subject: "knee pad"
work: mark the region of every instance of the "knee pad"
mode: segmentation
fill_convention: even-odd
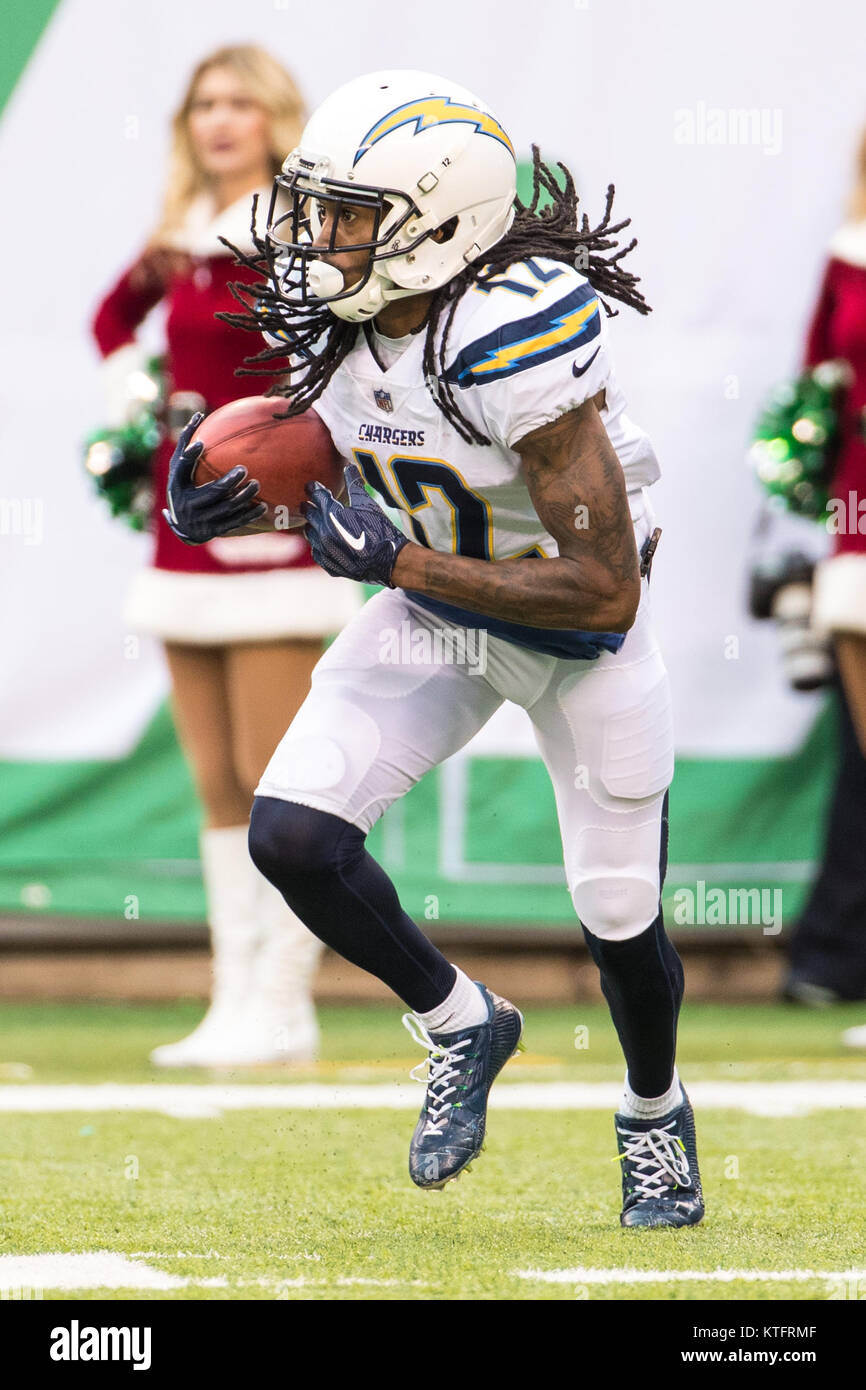
[[[616,828],[610,825],[587,825],[571,846],[567,859],[571,893],[576,913],[582,924],[597,936],[611,940],[627,940],[645,930],[656,919],[666,864],[667,818],[667,799],[666,795],[657,805],[652,819],[641,819],[647,812],[622,813],[623,826]]]
[[[588,877],[578,883],[571,893],[576,913],[582,925],[596,937],[612,941],[625,941],[647,930],[657,917],[659,910],[659,888],[656,880],[624,875]]]
[[[300,804],[266,796],[259,796],[254,799],[249,832],[249,851],[255,865],[267,879],[281,889],[293,878],[326,875],[339,871],[354,857],[363,853],[365,835],[356,827],[336,816]]]

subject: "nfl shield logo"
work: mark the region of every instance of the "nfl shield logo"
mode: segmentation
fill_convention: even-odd
[[[388,413],[393,413],[393,404],[391,396],[389,392],[385,390],[374,390],[374,399],[377,406],[382,410]]]

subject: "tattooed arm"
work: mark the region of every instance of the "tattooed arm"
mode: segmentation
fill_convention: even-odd
[[[625,633],[633,624],[640,596],[639,564],[622,469],[592,400],[527,435],[514,446],[521,457],[526,482],[539,519],[558,544],[559,556],[548,560],[516,559],[493,562],[432,551],[414,543],[404,546],[398,554],[392,576],[394,585],[486,614],[533,626]]]

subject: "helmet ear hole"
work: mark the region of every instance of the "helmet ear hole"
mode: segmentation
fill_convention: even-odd
[[[432,240],[439,244],[444,244],[452,240],[459,224],[459,215],[455,215],[442,224],[432,235]]]

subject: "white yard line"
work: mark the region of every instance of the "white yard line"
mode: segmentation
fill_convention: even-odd
[[[417,1280],[383,1279],[364,1277],[338,1277],[331,1280],[302,1276],[291,1278],[268,1277],[232,1280],[225,1276],[200,1278],[174,1275],[140,1262],[138,1258],[107,1251],[85,1253],[54,1253],[0,1256],[0,1293],[25,1301],[42,1298],[47,1293],[75,1290],[121,1289],[168,1292],[188,1288],[214,1289],[243,1288],[283,1289],[314,1287],[429,1288],[430,1284]],[[150,1258],[177,1258],[149,1251]]]
[[[106,1250],[84,1253],[54,1253],[0,1256],[0,1290],[6,1298],[33,1299],[58,1291],[135,1290],[171,1293],[183,1289],[263,1289],[346,1288],[351,1287],[429,1289],[432,1285],[422,1280],[344,1276],[327,1279],[302,1275],[286,1278],[264,1277],[232,1280],[228,1276],[186,1277],[165,1272],[141,1261],[140,1257],[123,1255]],[[577,1267],[566,1269],[526,1269],[513,1271],[512,1277],[531,1282],[580,1286],[712,1283],[821,1283],[834,1286],[855,1298],[866,1285],[866,1269],[828,1270],[802,1269],[735,1269],[695,1270]],[[172,1259],[179,1257],[147,1251],[149,1258]]]
[[[126,1256],[107,1251],[88,1253],[51,1253],[31,1255],[0,1255],[0,1290],[12,1292],[20,1290],[69,1290],[104,1288],[111,1289],[128,1288],[163,1291],[179,1289],[188,1285],[186,1279],[135,1261]]]
[[[423,1092],[419,1086],[409,1083],[351,1085],[299,1084],[101,1084],[85,1085],[28,1085],[0,1086],[0,1113],[152,1111],[178,1118],[211,1119],[227,1111],[268,1110],[344,1110],[377,1109],[413,1110],[419,1108]],[[866,1109],[866,1080],[826,1080],[792,1081],[697,1081],[687,1087],[696,1109],[730,1109],[768,1117],[804,1115],[817,1110]],[[617,1083],[541,1082],[505,1082],[491,1092],[492,1110],[615,1110],[622,1093]]]

